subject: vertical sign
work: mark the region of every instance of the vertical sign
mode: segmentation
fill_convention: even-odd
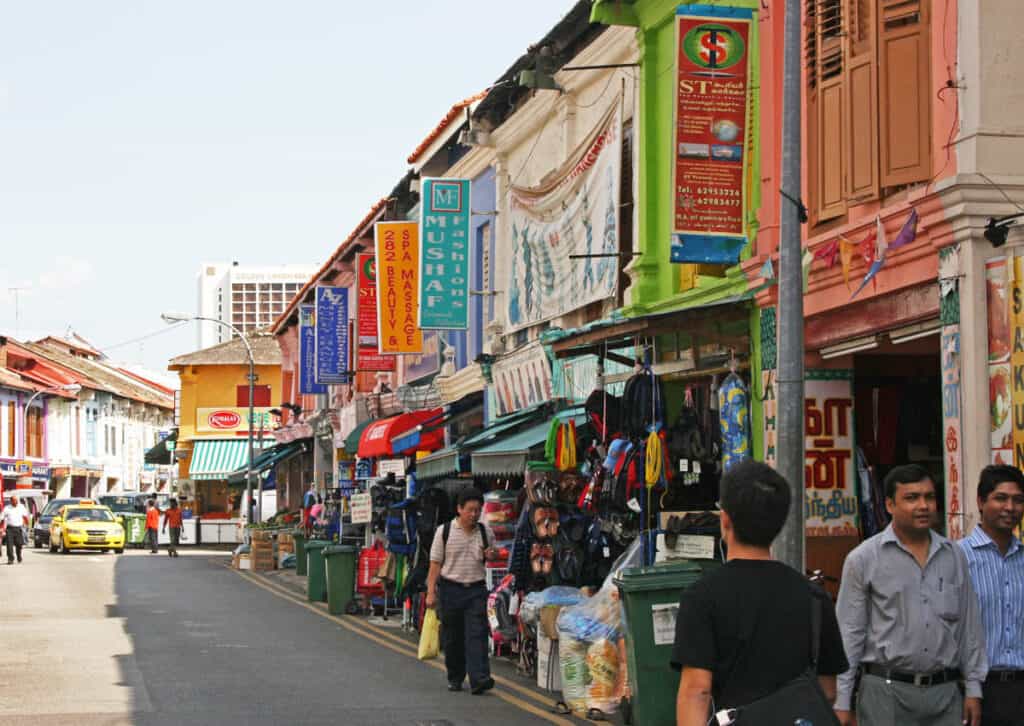
[[[991,449],[991,462],[998,464],[1013,464],[1013,450],[1012,392],[1010,358],[1011,353],[1008,293],[1008,266],[1006,258],[989,260],[986,266],[987,313],[988,327],[988,343]]]
[[[947,516],[947,536],[952,539],[961,539],[964,535],[964,509],[962,479],[962,454],[960,417],[961,403],[960,374],[960,336],[958,324],[944,326],[941,335],[942,398],[943,420],[943,443],[946,498],[945,509]]]
[[[763,446],[763,462],[773,467],[776,467],[777,451],[777,394],[775,382],[776,378],[776,371],[772,369],[762,371],[762,393],[763,399],[762,404],[764,433]]]
[[[316,382],[323,384],[343,384],[349,382],[349,320],[348,289],[344,287],[324,286],[316,286],[315,344]]]
[[[357,350],[355,370],[360,371],[395,371],[395,357],[379,354],[378,316],[377,305],[377,275],[375,255],[367,253],[361,253],[356,255],[357,279],[356,312],[356,332]]]
[[[418,324],[421,329],[468,329],[470,213],[470,179],[427,179],[422,180],[421,224],[422,236],[419,265],[419,313]]]
[[[315,306],[310,304],[301,304],[299,308],[299,342],[300,346],[299,355],[299,394],[327,394],[326,385],[316,383],[316,357]]]
[[[421,353],[423,348],[423,335],[418,323],[419,228],[415,222],[380,222],[375,225],[375,246],[377,262],[379,353],[387,354]]]
[[[682,6],[677,11],[677,73],[673,143],[673,231],[670,258],[672,262],[735,264],[746,242],[745,229],[746,206],[744,180],[747,161],[745,150],[748,126],[751,10],[708,6]]]
[[[856,493],[854,447],[852,371],[808,371],[805,387],[805,430],[806,434],[805,491],[805,518],[806,536],[859,536],[859,501]]]
[[[1010,301],[1010,313],[1012,332],[1012,344],[1011,361],[1012,373],[1011,378],[1013,390],[1012,396],[1013,448],[1014,453],[1011,463],[1018,467],[1024,466],[1024,255],[1012,257],[1012,277]]]

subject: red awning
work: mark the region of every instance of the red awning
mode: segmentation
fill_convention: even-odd
[[[408,455],[418,451],[434,451],[444,446],[444,427],[438,427],[431,430],[426,430],[430,426],[425,426],[419,438],[419,443],[409,449],[396,451],[392,448],[392,440],[410,432],[419,426],[440,419],[443,415],[443,409],[438,408],[405,413],[376,421],[365,428],[361,435],[358,447],[358,455],[364,458],[386,456]]]

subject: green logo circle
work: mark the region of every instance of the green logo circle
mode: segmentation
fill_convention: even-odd
[[[722,69],[735,65],[745,57],[745,44],[740,33],[726,25],[715,23],[706,23],[695,27],[686,33],[682,42],[682,49],[687,58],[694,64],[706,69]]]
[[[375,258],[371,256],[366,258],[363,263],[363,274],[369,281],[374,282],[376,281],[376,271]]]

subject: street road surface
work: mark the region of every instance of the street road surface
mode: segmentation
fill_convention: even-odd
[[[569,723],[557,717],[542,718],[493,693],[482,696],[446,692],[443,672],[358,635],[312,610],[258,586],[226,567],[228,560],[222,553],[186,551],[177,559],[130,550],[123,555],[78,553],[65,556],[27,548],[23,565],[0,565],[0,624],[6,645],[19,644],[0,655],[0,722],[6,726],[65,726],[281,724],[502,724]],[[504,690],[505,699],[531,701],[521,693]]]

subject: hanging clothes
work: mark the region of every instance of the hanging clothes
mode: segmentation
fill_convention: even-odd
[[[728,471],[732,466],[751,457],[749,403],[750,403],[749,392],[743,380],[733,371],[724,380],[719,389],[719,416],[722,439],[722,458],[723,470]]]

